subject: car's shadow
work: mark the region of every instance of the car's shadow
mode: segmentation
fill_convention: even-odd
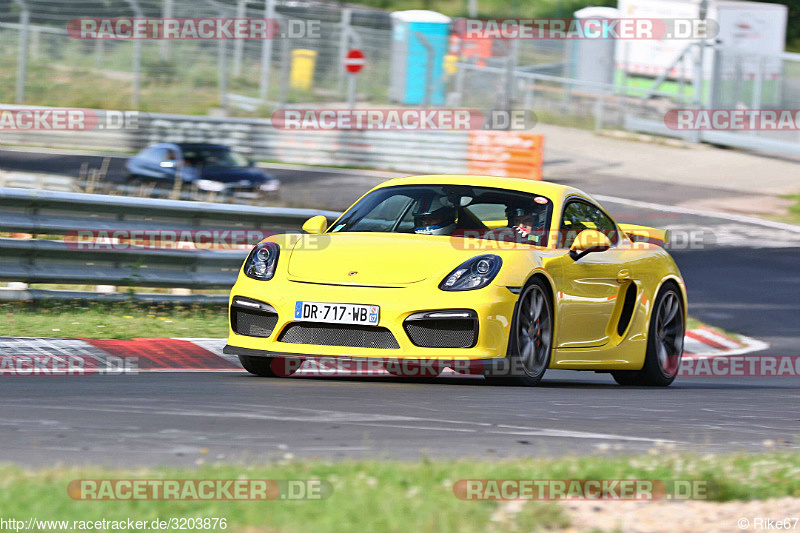
[[[800,381],[781,379],[758,383],[747,383],[745,378],[726,379],[720,382],[701,381],[697,378],[678,378],[670,387],[620,386],[609,377],[607,381],[600,377],[590,380],[574,380],[559,378],[544,379],[535,387],[488,383],[482,376],[455,375],[434,377],[417,377],[354,375],[297,375],[286,378],[261,378],[248,374],[236,374],[243,379],[260,379],[271,382],[320,382],[375,383],[387,385],[427,385],[479,387],[489,389],[510,390],[562,389],[583,390],[650,391],[715,390],[773,390],[777,389],[790,390],[800,389]]]

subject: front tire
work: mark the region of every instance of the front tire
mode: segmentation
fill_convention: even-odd
[[[494,368],[485,375],[489,384],[503,384],[527,386],[535,386],[540,382],[550,363],[553,336],[554,316],[549,288],[540,278],[532,278],[521,292],[511,326],[508,355],[505,361],[511,367],[503,370],[499,376]]]
[[[649,386],[669,386],[674,380],[679,370],[683,353],[683,346],[685,330],[685,316],[682,295],[675,282],[667,282],[661,289],[656,299],[650,321],[648,333],[647,349],[643,368],[638,371],[613,371],[612,375],[617,383],[624,386],[638,385]]]

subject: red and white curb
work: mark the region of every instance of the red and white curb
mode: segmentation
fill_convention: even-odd
[[[196,338],[136,339],[130,340],[100,339],[75,339],[20,337],[0,337],[0,375],[20,375],[22,367],[28,375],[49,374],[58,375],[78,363],[93,371],[86,373],[165,372],[220,372],[243,371],[237,356],[223,354],[226,339]],[[743,336],[731,337],[710,329],[703,327],[687,331],[684,345],[686,358],[713,357],[739,355],[768,348],[766,343]],[[324,375],[331,372],[314,361],[306,360],[298,371],[297,375]],[[384,369],[380,368],[357,373],[373,375],[390,375]],[[448,369],[441,375],[452,375],[457,374]]]
[[[769,344],[759,340],[740,335],[733,337],[706,327],[699,327],[687,331],[684,338],[684,356],[689,358],[729,356],[738,355],[769,349]]]

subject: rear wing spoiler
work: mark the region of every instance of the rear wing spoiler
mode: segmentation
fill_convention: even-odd
[[[644,226],[629,224],[618,224],[619,228],[628,236],[631,241],[636,242],[645,242],[658,245],[662,247],[669,243],[669,231]]]

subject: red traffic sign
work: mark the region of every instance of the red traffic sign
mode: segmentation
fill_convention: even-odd
[[[362,51],[358,49],[353,49],[349,51],[344,60],[343,63],[348,73],[352,74],[356,74],[361,71],[361,70],[365,64],[365,57]]]

